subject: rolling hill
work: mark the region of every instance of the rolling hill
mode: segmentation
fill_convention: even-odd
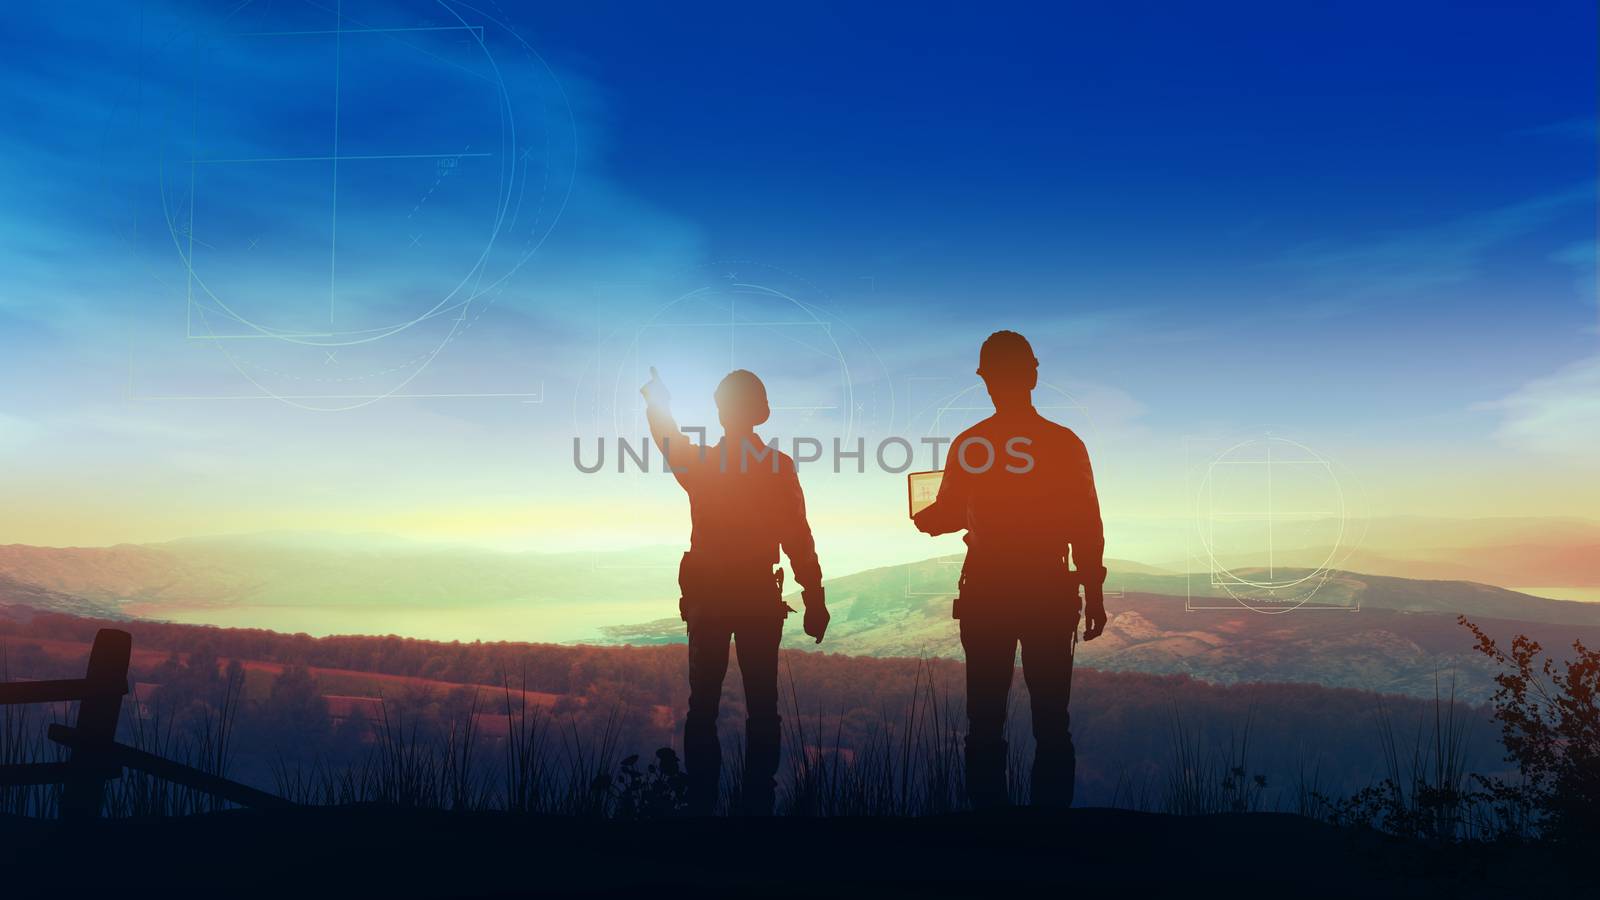
[[[1189,597],[1219,597],[1206,580],[1111,561],[1108,588],[1122,593],[1107,598],[1111,619],[1103,638],[1079,646],[1080,662],[1099,669],[1189,675],[1220,683],[1267,681],[1302,682],[1432,697],[1437,684],[1448,693],[1453,677],[1458,696],[1481,702],[1493,692],[1492,672],[1472,649],[1472,638],[1455,620],[1463,614],[1499,635],[1526,634],[1555,649],[1581,638],[1588,645],[1600,644],[1600,606],[1540,598],[1468,582],[1424,581],[1336,572],[1317,598],[1345,608],[1304,609],[1269,616],[1246,608],[1190,610]],[[832,622],[826,643],[819,649],[794,628],[787,629],[787,647],[879,656],[961,657],[958,631],[949,609],[961,557],[943,557],[903,566],[886,567],[831,580],[828,585]],[[611,644],[645,644],[683,641],[683,624],[674,617],[606,629],[604,639]]]
[[[421,543],[393,537],[300,533],[186,539],[165,543],[78,548],[55,548],[20,545],[0,546],[0,573],[24,583],[101,602],[143,608],[254,605],[308,606],[328,602],[363,604],[487,603],[548,598],[579,599],[636,587],[639,592],[660,586],[660,570],[675,569],[680,551],[661,548],[585,553],[513,553],[453,545]]]
[[[10,618],[25,618],[36,611],[55,612],[78,616],[103,619],[123,619],[128,617],[113,605],[51,590],[4,575],[0,575],[0,614]]]
[[[16,611],[42,609],[102,618],[129,617],[318,634],[397,634],[466,641],[485,638],[619,644],[673,643],[683,640],[681,621],[654,617],[671,608],[678,549],[663,547],[596,553],[512,553],[375,536],[285,533],[96,548],[0,547],[0,607]],[[1462,694],[1482,700],[1493,689],[1456,615],[1478,619],[1497,634],[1528,633],[1549,647],[1600,642],[1600,604],[1551,600],[1464,580],[1421,580],[1385,574],[1334,572],[1316,594],[1317,603],[1335,607],[1268,616],[1233,605],[1203,577],[1121,560],[1110,565],[1111,621],[1105,637],[1079,649],[1084,663],[1100,668],[1190,674],[1217,682],[1292,681],[1431,695],[1437,674],[1456,674]],[[945,557],[838,576],[827,581],[834,619],[824,651],[857,655],[960,657],[959,641],[949,608],[961,558]],[[1477,520],[1440,526],[1434,540],[1476,547],[1498,537],[1506,548],[1559,532],[1567,535],[1564,553],[1593,536],[1586,522]],[[815,649],[794,627],[789,638],[796,649]],[[1192,611],[1195,599],[1223,608]],[[1562,578],[1582,576],[1569,565]]]
[[[1277,565],[1320,568],[1331,558],[1332,567],[1410,579],[1469,581],[1512,588],[1528,585],[1579,587],[1600,587],[1600,522],[1576,517],[1492,517],[1465,519],[1413,516],[1350,519],[1343,526],[1344,544],[1338,550],[1324,545],[1279,544],[1272,554]],[[1232,569],[1269,565],[1265,552],[1254,554],[1224,554],[1217,560]],[[1175,572],[1199,568],[1199,559],[1163,563]]]

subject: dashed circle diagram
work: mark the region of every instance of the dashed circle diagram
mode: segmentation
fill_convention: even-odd
[[[1219,452],[1205,464],[1196,497],[1196,521],[1213,588],[1252,610],[1278,614],[1305,606],[1327,584],[1347,544],[1348,506],[1344,489],[1330,461],[1306,445],[1284,437],[1267,435],[1240,441]]]
[[[147,175],[132,190],[127,233],[181,315],[182,338],[212,351],[223,361],[215,384],[195,386],[198,393],[274,399],[308,410],[346,410],[396,396],[470,396],[474,388],[451,380],[443,390],[418,380],[510,290],[514,277],[541,249],[566,207],[575,174],[575,123],[564,88],[530,43],[508,25],[500,8],[439,0],[380,3],[244,3],[220,13],[152,23],[137,85],[114,116],[111,147],[130,149]]]

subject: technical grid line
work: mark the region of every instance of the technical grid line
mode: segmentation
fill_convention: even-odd
[[[138,49],[135,79],[136,88],[135,105],[134,132],[137,142],[144,142],[144,98],[146,49],[145,42],[146,0],[140,0],[139,8]],[[136,247],[139,243],[139,205],[134,205],[132,212],[132,242]],[[191,158],[195,155],[191,146]]]
[[[1267,446],[1267,465],[1265,470],[1266,492],[1266,517],[1268,550],[1268,573],[1269,581],[1275,578],[1274,533],[1273,529],[1272,504],[1273,500],[1272,459],[1272,446],[1269,442]]]
[[[673,327],[730,328],[730,366],[734,352],[737,328],[741,325],[750,327],[784,325],[820,327],[834,344],[845,388],[846,402],[841,406],[794,406],[796,410],[854,409],[853,390],[849,380],[849,366],[832,335],[832,323],[822,320],[813,307],[780,291],[760,285],[736,282],[729,289],[746,288],[746,292],[780,299],[790,303],[812,316],[811,321],[737,321],[735,307],[735,294],[729,293],[729,320],[725,322],[700,322],[678,323],[650,321],[634,328],[625,360],[618,366],[613,383],[612,423],[621,429],[619,418],[625,411],[632,416],[635,429],[644,405],[636,399],[625,407],[617,399],[624,372],[630,370],[639,372],[640,336],[649,329]],[[665,310],[693,297],[698,297],[716,289],[710,285],[704,285],[680,295],[655,313],[658,318]],[[822,352],[808,344],[780,334],[792,343],[814,352]],[[846,440],[851,433],[850,419],[847,411],[845,433]],[[727,277],[734,280],[738,277],[730,273]]]
[[[1285,517],[1320,518],[1325,518],[1337,515],[1337,511],[1292,511],[1270,510],[1266,513],[1256,512],[1236,512],[1232,513],[1222,512],[1209,514],[1214,518],[1237,519],[1264,519],[1272,516]]]
[[[332,186],[329,290],[329,325],[333,326],[336,300],[338,180],[339,160],[338,156],[340,113],[340,78],[342,54],[342,0],[338,0],[335,11],[335,66],[332,150]]]
[[[456,167],[452,166],[448,168],[437,167],[435,180],[426,193],[418,201],[407,215],[407,221],[412,220],[416,214],[433,194],[448,175],[456,171]],[[463,148],[463,153],[471,147],[470,143]]]
[[[256,394],[220,395],[133,395],[130,399],[137,401],[228,401],[251,400],[370,400],[393,399],[518,399],[528,403],[540,403],[544,399],[542,392],[467,393],[326,394],[286,395]]]
[[[654,328],[683,327],[729,328],[730,332],[729,370],[736,366],[734,348],[735,332],[738,327],[764,328],[784,339],[820,356],[828,357],[826,351],[774,330],[774,326],[798,326],[820,328],[831,338],[830,323],[821,321],[749,321],[741,322],[731,321],[727,323],[715,322],[668,323],[647,323],[636,328],[636,341],[639,334]],[[836,405],[805,405],[771,406],[771,410],[812,411],[837,410],[841,406]],[[643,398],[634,401],[635,411],[643,408]],[[734,315],[730,307],[730,321]]]
[[[729,327],[729,322],[674,322],[658,323],[652,322],[639,326],[638,330],[644,330],[654,328],[674,328],[691,327],[722,328]],[[819,327],[826,327],[827,323],[819,321],[764,321],[748,320],[737,324],[752,327],[796,326]]]
[[[367,27],[351,29],[342,29],[343,33],[359,34],[364,33],[436,32],[445,31],[458,31],[481,32],[484,26],[417,26],[413,27]],[[230,36],[241,37],[268,36],[325,35],[342,33],[340,28],[331,30],[318,30],[247,32],[234,32]]]
[[[466,321],[468,307],[472,301],[479,297],[489,295],[490,289],[499,294],[498,286],[530,255],[538,246],[542,245],[548,236],[548,232],[542,235],[536,235],[537,244],[531,236],[528,243],[533,246],[526,250],[522,260],[508,272],[500,276],[487,291],[482,284],[488,270],[479,270],[477,282],[474,286],[473,294],[453,307],[446,307],[442,309],[438,307],[407,324],[398,328],[374,329],[368,329],[361,332],[351,332],[351,334],[374,334],[375,336],[364,340],[374,340],[407,328],[425,319],[433,318],[442,312],[446,312],[453,308],[460,308],[460,314],[457,318],[451,334],[446,336],[443,342],[430,354],[425,355],[430,361],[443,347],[454,339],[457,330],[471,327],[476,318],[471,322]],[[418,51],[431,58],[437,59],[476,77],[488,81],[489,79],[463,66],[454,63],[413,44],[388,34],[387,39]],[[262,332],[262,336],[268,336],[280,339],[291,339],[309,337],[320,337],[339,336],[342,334],[335,332],[324,335],[318,332],[302,332],[298,333],[290,332],[269,333],[252,323],[246,323]],[[199,243],[207,247],[211,245],[193,238],[191,233],[190,252],[185,255],[186,273],[191,283],[190,288],[192,292],[192,282],[199,281],[202,289],[215,298],[203,281],[194,270],[192,264],[192,243]],[[332,316],[332,304],[336,299],[336,243],[331,243],[330,250],[330,319]],[[440,29],[436,30],[456,30],[465,31],[473,35],[482,49],[487,52],[484,36],[486,29],[482,26],[473,26],[463,22],[461,28]],[[334,33],[356,29],[343,29],[343,23],[346,19],[342,14],[342,0],[334,10],[312,0],[306,0],[311,5],[334,14],[336,18],[337,29]],[[544,65],[544,70],[554,78],[554,73],[550,71],[549,66],[532,53],[526,42],[522,41],[526,56],[531,60],[535,60]],[[337,197],[336,199],[337,183],[337,176],[335,176],[334,188],[335,192],[335,204],[331,212],[331,220],[334,224],[334,237],[336,240]],[[228,18],[230,18],[241,9],[250,4],[254,0],[241,0],[229,13]],[[193,334],[192,323],[193,306],[192,301],[186,310],[187,315],[190,320],[189,337],[200,337]],[[360,397],[351,399],[380,399],[385,396],[411,396],[409,395],[400,395],[391,391],[382,395],[374,395],[369,398],[364,395]],[[219,335],[212,333],[208,337],[215,340],[220,340],[233,337],[245,338],[253,336],[241,335]],[[446,154],[425,154],[429,157],[440,158],[458,158],[465,154],[450,153]],[[567,192],[562,199],[562,208],[564,208],[572,190],[569,184]],[[342,70],[342,60],[336,58],[336,78]],[[223,304],[223,309],[232,318],[239,319],[238,314],[228,309]],[[247,373],[245,377],[270,394],[270,390],[256,382]],[[281,399],[318,399],[314,396],[308,395],[304,397],[287,397]],[[201,307],[202,316],[209,330],[209,317],[205,315],[205,309]],[[505,91],[503,78],[500,82],[503,102]],[[336,107],[342,95],[342,91],[336,91]],[[371,158],[388,158],[395,157],[400,155],[371,156]],[[545,182],[548,187],[550,174],[548,169],[545,173]],[[336,135],[339,124],[337,112],[334,125]],[[469,154],[476,156],[490,156],[494,154]],[[503,218],[505,208],[503,204],[500,211]],[[389,29],[366,29],[381,32]],[[411,380],[417,374],[421,372],[419,368],[418,373],[414,373],[407,381]],[[193,158],[190,163],[204,162]],[[542,393],[539,400],[522,402],[542,402]],[[230,357],[237,367],[239,361]],[[547,135],[545,144],[549,145],[549,136]],[[502,108],[502,121],[505,117],[505,112]],[[360,343],[365,341],[352,341],[348,343]],[[196,92],[196,106],[198,101],[197,90]],[[197,55],[196,65],[198,68],[198,53]],[[357,20],[351,19],[349,21],[355,22]],[[198,34],[195,39],[198,43]],[[492,58],[489,64],[493,65]],[[558,211],[556,217],[560,217]],[[456,14],[459,21],[460,16]],[[312,407],[303,407],[309,409]]]
[[[1191,577],[1186,572],[1186,610],[1232,610],[1242,608],[1265,614],[1280,614],[1299,609],[1329,609],[1345,611],[1360,611],[1359,599],[1350,605],[1312,604],[1311,597],[1332,579],[1329,563],[1342,540],[1345,510],[1341,490],[1339,511],[1299,511],[1287,513],[1271,508],[1271,469],[1273,465],[1304,464],[1320,465],[1332,475],[1332,465],[1305,446],[1269,434],[1262,440],[1266,445],[1266,460],[1210,460],[1204,484],[1207,512],[1202,540],[1211,563],[1210,587],[1223,589],[1235,603],[1218,606],[1202,605],[1195,602]],[[1275,582],[1275,555],[1272,540],[1271,521],[1285,515],[1310,516],[1337,516],[1340,523],[1340,535],[1334,539],[1334,549],[1327,560],[1300,579],[1281,584]],[[1221,518],[1238,519],[1266,519],[1269,527],[1269,580],[1265,583],[1254,582],[1222,565],[1214,553],[1216,521]],[[1230,464],[1266,465],[1268,480],[1268,514],[1213,513],[1215,480],[1209,474],[1216,466]],[[1317,458],[1310,460],[1280,460],[1273,453],[1272,441],[1290,443]],[[1300,585],[1315,579],[1320,579],[1304,596],[1286,599],[1276,598],[1276,590]],[[1257,588],[1274,595],[1271,599],[1244,597],[1234,592],[1233,587]],[[1278,604],[1278,608],[1266,609],[1251,604],[1251,599],[1261,603]],[[1221,454],[1225,456],[1253,441],[1243,441]],[[1184,440],[1186,469],[1189,463],[1190,439]]]
[[[198,164],[238,163],[317,161],[342,161],[412,159],[449,159],[491,157],[492,153],[461,153],[370,154],[266,157],[199,159],[192,161]]]
[[[470,76],[490,83],[494,80],[463,65],[403,39],[389,34],[387,39],[430,57],[446,65],[464,72]],[[387,31],[380,27],[370,26],[352,17],[345,19],[366,29],[382,32]],[[324,11],[333,12],[328,7],[313,0],[305,0],[306,4]],[[477,28],[481,30],[482,26],[467,26]],[[465,22],[457,15],[458,20]],[[480,45],[483,40],[480,34]]]
[[[125,400],[129,402],[148,401],[220,401],[255,400],[315,400],[322,399],[371,401],[391,398],[417,400],[440,399],[515,399],[524,404],[542,405],[545,401],[545,383],[540,380],[538,392],[477,392],[431,393],[338,394],[277,395],[273,394],[223,395],[139,395],[135,383],[135,370],[131,343]]]
[[[191,128],[189,198],[189,211],[187,227],[188,235],[188,247],[186,265],[187,275],[186,332],[193,334],[192,322],[194,305],[193,297],[194,277],[193,263],[194,253],[194,230],[196,183],[196,168],[195,159],[198,154],[198,73],[200,65],[199,32],[197,28],[194,36]]]
[[[1275,466],[1296,465],[1310,465],[1328,467],[1328,463],[1323,460],[1229,460],[1213,462],[1210,466],[1259,465]]]
[[[185,335],[188,340],[205,341],[238,340],[279,340],[278,335],[254,334],[191,334]],[[305,338],[320,337],[336,337],[336,332],[307,332],[282,332],[285,336]]]

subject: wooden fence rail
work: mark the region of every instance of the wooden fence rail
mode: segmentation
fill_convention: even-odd
[[[0,765],[0,787],[62,783],[60,810],[64,820],[79,821],[100,816],[107,781],[120,777],[128,767],[247,807],[284,807],[293,805],[283,798],[117,742],[115,738],[123,698],[128,692],[127,678],[132,646],[131,634],[117,629],[100,629],[93,643],[84,679],[0,683],[0,705],[61,702],[79,702],[75,725],[50,725],[46,736],[70,750],[66,762]]]

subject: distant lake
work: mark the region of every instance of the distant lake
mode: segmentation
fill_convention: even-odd
[[[1600,603],[1600,587],[1516,587],[1508,589],[1531,595],[1552,599]]]

